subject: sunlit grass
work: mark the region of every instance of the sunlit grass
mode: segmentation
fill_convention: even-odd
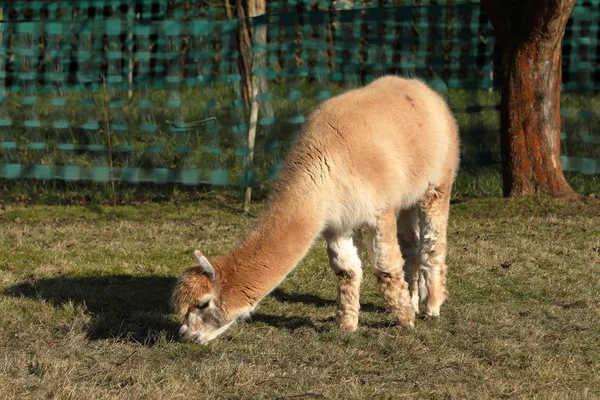
[[[252,320],[233,327],[225,338],[203,348],[176,341],[177,323],[166,305],[175,277],[192,262],[191,251],[197,247],[211,256],[227,251],[248,233],[257,219],[235,211],[237,202],[214,192],[195,205],[155,204],[118,207],[116,211],[104,206],[84,207],[7,205],[0,215],[0,398],[366,398],[595,398],[600,396],[600,320],[598,271],[600,267],[600,201],[591,198],[575,204],[558,200],[498,199],[455,200],[449,226],[449,287],[451,294],[438,321],[418,321],[414,332],[399,331],[384,306],[371,273],[365,273],[359,331],[350,337],[339,334],[334,323],[336,287],[321,240],[275,292],[261,303]],[[254,204],[252,214],[258,214],[263,204]]]

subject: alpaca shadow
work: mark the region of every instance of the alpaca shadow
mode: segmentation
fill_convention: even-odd
[[[326,299],[311,294],[301,293],[287,293],[281,289],[276,289],[269,295],[274,298],[279,302],[288,303],[301,303],[318,307],[336,307],[336,300]],[[370,303],[361,303],[361,311],[368,312],[386,312],[386,308],[381,306]]]
[[[97,277],[61,277],[26,281],[6,289],[3,294],[8,296],[47,301],[55,307],[61,307],[70,302],[78,307],[82,307],[91,318],[86,328],[86,337],[90,340],[101,340],[108,339],[137,343],[151,347],[162,338],[171,341],[178,340],[179,323],[173,318],[169,305],[169,298],[176,281],[175,277],[142,277],[127,275],[114,275]],[[292,331],[302,328],[308,328],[318,332],[325,332],[331,329],[325,326],[334,320],[333,316],[322,320],[304,317],[289,317],[259,313],[254,313],[251,317],[252,322],[264,323],[273,327]],[[309,294],[289,293],[277,288],[271,294],[278,302],[299,303],[321,307],[335,307],[336,301]],[[368,303],[361,305],[361,309],[367,311],[386,311],[381,307]]]
[[[114,339],[129,342],[136,342],[151,347],[162,337],[169,341],[175,339],[178,325],[171,317],[168,302],[171,291],[175,284],[175,279],[170,277],[137,277],[126,275],[89,277],[62,277],[47,279],[31,280],[6,289],[4,295],[47,301],[57,308],[71,302],[76,306],[83,307],[92,318],[87,327],[87,338],[91,340]]]
[[[336,305],[336,301],[329,299],[325,299],[315,295],[304,293],[288,293],[281,289],[276,289],[269,295],[279,302],[284,303],[300,303],[308,305],[312,305],[318,307],[331,307]]]
[[[319,333],[329,332],[331,328],[325,325],[334,321],[334,317],[331,317],[324,319],[315,320],[314,318],[300,317],[286,317],[279,315],[257,313],[253,313],[250,317],[250,323],[263,323],[275,328],[289,330],[292,334],[296,329],[307,328]]]

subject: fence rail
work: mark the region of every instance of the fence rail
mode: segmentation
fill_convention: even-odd
[[[260,81],[258,130],[254,162],[250,165],[247,135],[250,116],[243,100],[238,41],[241,22],[226,19],[220,10],[185,1],[101,1],[0,3],[5,19],[0,25],[0,179],[80,180],[229,185],[246,186],[276,176],[285,152],[309,112],[319,101],[388,72],[423,78],[446,95],[459,120],[462,132],[463,162],[473,164],[498,163],[498,82],[494,74],[496,59],[491,25],[478,3],[350,9],[337,7],[306,9],[307,2],[269,3],[270,14],[253,19],[254,27],[266,30],[266,42],[254,42],[251,51],[263,63],[253,72]],[[600,175],[600,0],[578,3],[568,26],[564,44],[563,169]],[[103,107],[107,107],[114,151],[109,155]],[[109,101],[104,105],[101,94],[101,76],[105,78]],[[110,156],[116,165],[111,175],[108,165]],[[205,120],[203,124],[187,124],[200,119]]]

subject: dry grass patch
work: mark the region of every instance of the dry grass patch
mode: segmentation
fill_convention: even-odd
[[[549,200],[480,199],[454,203],[450,223],[449,287],[451,294],[438,321],[418,321],[414,332],[397,331],[378,293],[373,275],[366,273],[359,332],[349,336],[339,335],[334,322],[336,283],[327,265],[324,243],[320,241],[301,264],[276,291],[263,302],[250,321],[237,325],[226,337],[206,347],[180,344],[176,339],[177,325],[166,304],[175,278],[192,260],[191,251],[198,247],[211,256],[228,250],[250,230],[256,219],[235,212],[217,201],[205,201],[196,206],[148,205],[118,209],[73,207],[7,207],[0,216],[0,398],[365,398],[600,398],[600,201],[591,199],[577,203]]]

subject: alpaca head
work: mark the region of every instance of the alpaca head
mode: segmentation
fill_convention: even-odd
[[[174,310],[183,320],[179,333],[183,341],[204,344],[216,338],[229,328],[235,319],[230,321],[226,319],[221,307],[222,303],[220,293],[220,289],[215,270],[208,260],[201,252],[196,250],[194,254],[198,260],[198,264],[187,269],[180,277],[172,294],[171,303]]]

